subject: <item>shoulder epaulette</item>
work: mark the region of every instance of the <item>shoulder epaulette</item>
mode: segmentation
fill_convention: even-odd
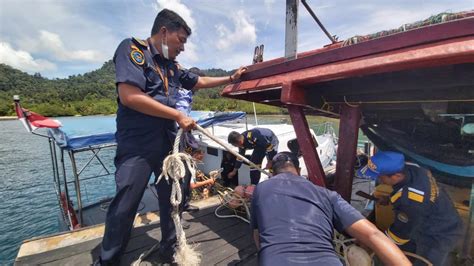
[[[403,188],[400,188],[398,191],[391,196],[390,200],[392,204],[394,203],[402,196]]]
[[[144,40],[139,39],[135,37],[132,38],[132,39],[136,44],[141,46],[146,49],[148,47],[148,43]]]
[[[408,187],[408,199],[421,203],[423,203],[424,199],[424,197],[425,193],[423,191],[416,189],[412,187]]]

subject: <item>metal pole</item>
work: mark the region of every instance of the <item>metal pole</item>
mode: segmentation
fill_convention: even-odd
[[[253,104],[254,116],[255,121],[255,125],[258,126],[258,121],[256,111],[256,107],[254,102],[251,104]]]
[[[324,26],[317,17],[310,7],[306,2],[306,0],[302,0],[302,3],[310,14],[320,27],[330,40],[332,43],[336,43],[337,41],[326,29]]]
[[[72,151],[68,151],[71,161],[72,168],[75,180],[75,186],[77,201],[78,205],[79,219],[79,223],[82,227],[83,225],[82,205],[82,204],[79,176],[77,170],[74,154]]]
[[[310,131],[309,126],[304,113],[303,107],[289,104],[287,106],[290,116],[297,138],[298,144],[303,155],[303,157],[308,173],[308,178],[313,184],[318,185],[324,187],[326,186],[325,181],[326,177],[318,154],[316,148],[316,144],[312,135]]]
[[[50,151],[51,159],[53,174],[53,180],[56,186],[57,186],[56,191],[59,197],[60,190],[59,181],[58,183],[59,177],[58,177],[59,175],[57,165],[56,153],[54,143],[52,139],[50,138],[48,138],[49,145]]]
[[[70,201],[69,194],[68,184],[67,179],[65,167],[64,156],[64,151],[61,149],[60,148],[61,154],[61,163],[63,180],[64,184],[65,193],[66,205],[66,209],[68,205],[69,206]],[[71,217],[69,213],[68,209],[63,210],[63,211],[67,216],[67,221],[64,222],[69,223],[69,229],[72,230],[74,229],[71,221]],[[61,208],[64,206],[60,205],[60,209]]]
[[[474,216],[474,182],[472,182],[471,189],[469,207],[470,205],[469,212],[468,222],[463,243],[461,254],[460,254],[462,259],[464,259],[471,258],[473,253],[471,252],[473,247],[473,241],[472,234],[473,236]]]
[[[286,17],[285,40],[285,56],[286,60],[296,59],[297,55],[297,22],[298,12],[299,0],[286,0]]]
[[[334,186],[336,190],[346,201],[350,202],[352,191],[352,184],[354,173],[354,168],[356,156],[358,137],[359,126],[361,115],[360,107],[352,107],[345,105],[341,107],[339,134],[337,154],[336,173],[335,184]]]

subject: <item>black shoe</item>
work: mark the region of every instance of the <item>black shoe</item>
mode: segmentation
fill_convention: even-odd
[[[200,210],[199,207],[194,206],[192,205],[188,205],[185,209],[184,211],[189,212],[196,212]]]
[[[183,220],[185,219],[181,220],[181,224],[183,229],[185,229],[185,230],[190,228],[191,224],[185,220]]]

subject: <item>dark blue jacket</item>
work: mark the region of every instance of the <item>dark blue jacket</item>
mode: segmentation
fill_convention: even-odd
[[[181,86],[186,89],[192,89],[198,81],[198,76],[184,69],[181,69],[175,61],[168,60],[161,57],[157,50],[147,41],[139,40],[134,38],[130,38],[122,41],[118,47],[113,58],[115,64],[116,74],[116,84],[118,89],[118,83],[126,83],[135,86],[157,101],[170,107],[175,108],[178,90]],[[176,129],[176,123],[171,120],[147,115],[124,106],[117,97],[118,106],[117,115],[117,128],[116,137],[119,148],[124,147],[145,151],[153,151],[161,149],[161,145],[162,141],[171,139],[170,137]],[[168,87],[164,86],[163,78],[168,80]]]
[[[239,154],[244,155],[246,150],[249,149],[257,150],[257,152],[269,153],[277,149],[278,145],[278,139],[274,133],[270,129],[264,128],[255,128],[245,131],[240,134],[244,137],[243,148],[239,148]],[[236,170],[241,167],[242,161],[238,159],[235,165]]]
[[[259,265],[342,265],[334,250],[333,243],[334,228],[341,232],[364,217],[337,193],[315,185],[302,177],[289,173],[282,173],[258,184],[253,194],[251,210],[251,224],[253,229],[258,229],[260,237]]]
[[[404,170],[405,180],[395,185],[390,200],[393,205],[395,217],[394,223],[390,226],[386,233],[393,241],[399,245],[404,245],[411,241],[420,244],[433,246],[438,245],[454,245],[461,233],[462,222],[450,199],[445,191],[438,186],[431,172],[414,164],[407,163]]]

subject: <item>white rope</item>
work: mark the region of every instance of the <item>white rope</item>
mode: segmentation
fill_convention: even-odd
[[[181,128],[177,134],[173,148],[173,153],[165,158],[161,175],[158,178],[156,184],[158,184],[163,177],[168,182],[172,182],[172,187],[170,201],[173,208],[171,215],[176,229],[177,247],[174,256],[175,262],[179,265],[184,265],[188,266],[199,265],[201,260],[201,255],[195,250],[198,245],[188,245],[186,239],[185,233],[180,222],[180,213],[179,209],[182,199],[181,186],[180,188],[179,180],[185,176],[186,172],[185,162],[191,174],[191,178],[195,178],[196,170],[196,166],[191,156],[185,153],[179,153],[179,145],[183,131]],[[139,265],[141,261],[147,257],[155,249],[160,246],[156,243],[151,249],[146,252],[141,254],[139,258],[132,265]]]
[[[221,200],[221,204],[214,212],[217,218],[237,218],[247,223],[250,223],[250,211],[248,207],[248,203],[246,199],[236,194],[231,188],[223,192],[219,191],[218,192]],[[238,215],[236,209],[231,206],[232,204],[239,205],[234,207],[238,208],[243,206],[244,207],[247,218],[241,217],[243,216]],[[225,208],[231,210],[235,214],[226,215],[218,213]]]

